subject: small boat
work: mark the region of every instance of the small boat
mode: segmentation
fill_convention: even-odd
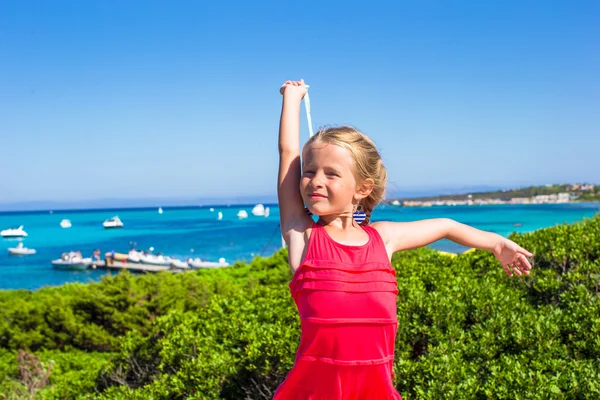
[[[141,252],[139,252],[135,250],[130,250],[127,256],[127,261],[129,262],[136,263],[140,263],[141,261],[141,256],[144,254]]]
[[[211,211],[209,212],[214,212],[214,208],[211,207],[209,210]]]
[[[190,267],[187,262],[177,259],[173,259],[171,263],[171,267],[181,269],[189,269]]]
[[[70,270],[84,270],[88,268],[93,262],[92,258],[82,258],[78,253],[72,252],[67,253],[63,253],[60,259],[53,260],[51,263],[53,267],[57,269]]]
[[[105,228],[109,229],[112,228],[122,228],[124,225],[122,221],[120,220],[118,216],[115,216],[103,222],[104,229]]]
[[[265,212],[265,209],[263,205],[263,204],[258,203],[260,204],[256,204],[251,211],[254,216],[264,216]]]
[[[64,219],[60,222],[60,226],[63,228],[70,228],[72,225],[69,219]]]
[[[23,229],[23,225],[22,225],[17,228],[11,228],[4,230],[0,231],[0,236],[5,237],[27,237],[28,235]]]
[[[222,220],[223,216],[223,213],[219,211],[218,214],[217,220]]]
[[[239,210],[237,214],[237,215],[239,219],[243,219],[248,217],[248,213],[244,210]]]
[[[160,206],[158,209],[158,213],[161,214],[163,214],[163,210]]]
[[[20,256],[23,255],[29,255],[36,254],[36,250],[34,249],[25,248],[22,243],[18,243],[17,247],[15,248],[8,248],[8,251],[10,255]]]
[[[199,258],[194,259],[190,258],[188,260],[188,265],[193,268],[207,268],[226,267],[230,265],[228,262],[226,262],[225,258],[221,258],[220,257],[219,262],[211,262],[203,260]]]
[[[147,254],[145,255],[141,255],[140,258],[140,263],[158,266],[170,266],[174,260],[170,257],[166,257],[162,255]]]
[[[111,258],[115,261],[128,261],[128,254],[124,253],[112,252],[106,252],[104,255],[105,259]]]
[[[265,218],[269,216],[270,214],[270,208],[268,207],[265,208],[264,216]]]

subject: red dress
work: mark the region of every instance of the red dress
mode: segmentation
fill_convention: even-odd
[[[300,315],[302,333],[293,368],[275,393],[274,400],[297,400],[402,399],[392,384],[394,345],[397,328],[396,297],[398,292],[395,273],[388,259],[384,243],[377,231],[369,226],[363,227],[370,239],[364,246],[343,245],[334,241],[320,224],[313,224],[305,259],[296,272],[289,286]]]

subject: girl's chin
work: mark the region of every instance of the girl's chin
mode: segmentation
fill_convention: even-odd
[[[307,207],[310,212],[314,215],[320,216],[324,216],[328,215],[337,214],[337,212],[326,207],[312,206],[314,207]]]
[[[324,211],[318,208],[312,207],[308,208],[307,206],[308,211],[312,214],[317,216],[324,215]]]

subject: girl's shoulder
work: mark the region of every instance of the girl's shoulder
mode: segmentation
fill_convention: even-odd
[[[385,244],[389,242],[392,235],[393,226],[394,222],[384,221],[378,221],[367,225],[370,227],[376,230],[381,237]]]
[[[385,247],[387,254],[389,260],[391,260],[392,256],[395,251],[393,240],[394,234],[394,222],[384,221],[379,221],[368,225],[377,232],[381,238]]]

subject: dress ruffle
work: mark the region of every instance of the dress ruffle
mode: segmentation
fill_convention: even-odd
[[[397,283],[395,276],[395,272],[388,263],[376,262],[371,262],[356,266],[345,263],[335,263],[318,260],[310,260],[302,265],[296,272],[289,286],[294,299],[301,290],[318,290],[352,292],[360,293],[367,292],[388,292],[398,294]]]

